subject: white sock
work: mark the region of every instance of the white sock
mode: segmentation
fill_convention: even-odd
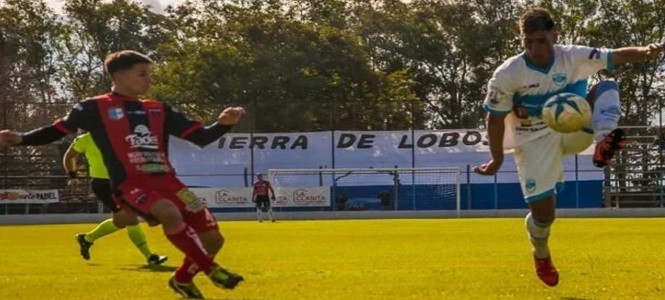
[[[257,218],[258,220],[262,220],[262,212],[260,208],[257,208],[256,212],[257,214]]]
[[[592,124],[596,141],[602,140],[609,132],[618,127],[618,122],[621,115],[621,109],[619,97],[618,84],[614,81],[603,81],[598,84],[596,89],[592,120]]]
[[[273,211],[271,207],[268,208],[268,213],[271,220],[274,220],[274,216]]]
[[[533,251],[534,255],[538,258],[546,258],[550,256],[548,244],[548,238],[549,238],[551,222],[547,224],[540,223],[535,220],[529,212],[525,219],[525,225],[528,232],[529,239],[533,247]]]

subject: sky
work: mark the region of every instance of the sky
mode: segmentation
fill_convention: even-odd
[[[169,5],[177,5],[181,3],[185,2],[185,0],[134,0],[143,4],[149,5],[152,7],[152,11],[160,13],[164,12],[164,9]],[[65,1],[66,0],[46,0],[46,3],[55,9],[59,13],[61,12],[61,8]],[[110,0],[105,2],[111,2]]]

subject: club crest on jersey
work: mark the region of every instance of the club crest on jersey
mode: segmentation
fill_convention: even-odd
[[[158,140],[157,136],[153,135],[150,131],[147,126],[143,125],[139,125],[134,128],[134,134],[126,136],[125,140],[129,143],[131,148],[136,148],[156,150],[158,149]]]
[[[557,85],[561,85],[565,83],[567,78],[566,74],[564,73],[557,73],[553,75],[552,74],[552,78],[553,82],[557,84]]]
[[[528,178],[525,183],[525,187],[527,191],[527,192],[532,193],[535,191],[536,187],[536,180],[532,178]]]
[[[113,120],[119,120],[123,118],[124,116],[123,110],[121,108],[115,107],[111,107],[113,108],[109,108],[107,112],[108,113],[108,117]]]

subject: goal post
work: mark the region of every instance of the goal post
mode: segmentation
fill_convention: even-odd
[[[329,188],[330,194],[330,207],[334,210],[456,210],[458,215],[461,209],[461,169],[453,167],[428,167],[426,168],[327,168],[305,169],[268,169],[268,177],[276,193],[284,197],[296,190],[305,190],[315,188]]]

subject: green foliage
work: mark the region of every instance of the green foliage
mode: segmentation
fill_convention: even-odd
[[[157,14],[135,0],[65,0],[62,16],[47,8],[44,1],[5,0],[0,8],[0,99],[35,102],[73,102],[109,89],[110,82],[103,70],[103,59],[110,52],[122,49],[134,49],[148,53],[157,60],[154,90],[150,96],[171,102],[195,117],[213,121],[223,105],[245,105],[250,111],[250,120],[239,126],[240,130],[283,131],[393,129],[472,128],[483,124],[485,113],[481,107],[487,81],[500,63],[521,51],[516,22],[525,8],[540,5],[551,10],[558,22],[561,42],[612,48],[657,42],[665,33],[665,1],[616,1],[599,4],[593,0],[522,1],[494,0],[449,1],[416,0],[407,2],[396,0],[249,0],[217,1],[191,0]],[[660,112],[665,94],[663,84],[665,57],[661,55],[658,60],[624,66],[615,71],[599,74],[595,79],[610,76],[620,81],[627,125],[649,125]],[[43,112],[7,111],[11,106],[2,106],[7,114],[33,122],[53,113],[42,107]]]

